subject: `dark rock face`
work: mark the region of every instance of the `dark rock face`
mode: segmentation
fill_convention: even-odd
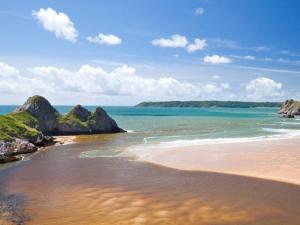
[[[282,105],[278,113],[281,114],[282,114],[283,117],[288,118],[294,118],[296,114],[297,115],[300,115],[300,102],[292,99],[288,100],[286,100]]]
[[[58,131],[59,134],[62,135],[70,135],[83,134],[87,134],[92,133],[89,129],[89,128],[85,126],[81,123],[77,121],[74,121],[70,120],[59,124]]]
[[[72,116],[79,119],[79,120],[84,122],[88,120],[88,119],[91,114],[91,112],[90,112],[86,109],[80,105],[75,105],[77,106],[73,107],[67,115],[68,116]]]
[[[123,130],[119,128],[116,122],[110,117],[107,114],[101,107],[97,107],[94,113],[91,116],[88,125],[93,133],[104,133],[107,131],[109,131],[113,133],[116,132],[122,132]]]
[[[25,104],[19,107],[14,111],[17,112],[24,112],[24,111],[28,113],[34,117],[39,121],[39,125],[38,129],[45,134],[52,134],[56,132],[58,126],[58,122],[57,117],[59,113],[57,111],[49,102],[48,100],[41,96],[31,96],[25,103]]]

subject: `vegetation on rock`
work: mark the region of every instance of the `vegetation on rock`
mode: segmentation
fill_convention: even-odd
[[[36,119],[29,114],[25,112],[21,112],[19,113],[13,113],[6,115],[0,115],[0,140],[8,141],[9,142],[13,141],[17,138],[27,139],[31,141],[35,141],[38,137],[42,135],[40,131],[37,130],[38,126],[38,123]]]

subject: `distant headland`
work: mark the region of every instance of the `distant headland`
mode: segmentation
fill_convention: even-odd
[[[117,124],[101,107],[97,107],[93,113],[89,111],[80,105],[76,105],[65,115],[60,114],[44,97],[35,95],[31,97],[21,106],[17,108],[13,112],[6,115],[0,115],[0,163],[17,160],[20,159],[15,155],[37,151],[38,146],[44,146],[55,143],[52,135],[70,135],[89,134],[112,133],[125,132],[123,129],[119,128]]]
[[[140,103],[135,107],[190,107],[209,108],[214,107],[233,108],[245,108],[266,107],[280,107],[282,104],[282,102],[252,102],[232,101],[166,101],[164,102],[144,102]]]

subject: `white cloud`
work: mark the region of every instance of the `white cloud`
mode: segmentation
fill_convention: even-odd
[[[114,45],[118,45],[122,43],[122,40],[118,37],[112,34],[107,34],[99,33],[97,36],[93,37],[87,37],[86,39],[90,42],[99,44]]]
[[[99,75],[104,75],[107,73],[100,67],[93,67],[89,65],[83,65],[78,71],[77,73],[80,74],[85,75],[83,74]]]
[[[50,8],[44,9],[42,8],[38,11],[33,11],[33,16],[43,25],[44,29],[48,31],[53,32],[57,38],[61,38],[67,40],[71,42],[76,42],[77,37],[78,35],[73,23],[65,13],[60,12],[56,12],[54,9]]]
[[[203,58],[203,62],[205,63],[218,64],[223,64],[230,63],[233,61],[230,58],[222,56],[217,55],[214,55],[210,56],[206,56]]]
[[[118,67],[112,71],[114,72],[112,73],[127,75],[132,75],[136,73],[136,69],[132,67],[126,66],[128,65],[122,65],[124,66]]]
[[[185,48],[187,52],[191,53],[196,51],[204,49],[207,45],[207,43],[205,39],[202,39],[196,38],[193,43],[189,43],[189,42],[186,37],[181,35],[176,34],[174,35],[173,35],[169,38],[161,38],[152,40],[151,44],[152,43],[155,46],[173,48]]]
[[[78,70],[72,71],[67,69],[50,66],[40,66],[27,69],[26,73],[17,73],[12,77],[7,76],[0,79],[0,92],[17,96],[28,96],[34,94],[41,94],[47,96],[57,96],[58,100],[65,99],[69,96],[81,96],[85,103],[91,98],[108,99],[119,99],[119,104],[124,104],[121,99],[127,99],[127,102],[150,100],[203,99],[215,98],[221,93],[228,90],[229,85],[217,81],[197,82],[189,82],[176,79],[170,76],[164,76],[157,78],[145,77],[138,74],[135,68],[125,65],[117,67],[108,72],[100,67],[96,67],[89,65],[82,65]]]
[[[273,80],[269,78],[264,77],[260,77],[250,81],[246,86],[246,92],[248,93],[248,97],[255,100],[262,100],[270,98],[278,97],[282,96],[282,93],[280,92],[282,88],[282,84]]]
[[[190,44],[186,47],[186,50],[191,53],[196,51],[204,49],[204,47],[208,46],[207,45],[206,40],[203,39],[203,40],[197,38],[197,39],[194,40],[194,43]]]
[[[231,89],[231,87],[229,83],[222,83],[220,84],[223,89]]]
[[[19,70],[12,66],[2,62],[0,62],[0,76],[11,76],[19,74]]]
[[[211,78],[211,79],[216,80],[218,80],[222,78],[218,75],[213,75]]]
[[[244,57],[244,59],[251,60],[255,60],[256,58],[256,57],[249,55],[248,55]]]
[[[200,8],[196,8],[195,10],[195,14],[198,15],[203,15],[205,12],[204,8],[198,7]]]
[[[49,66],[45,66],[47,67],[35,67],[30,69],[29,71],[30,71],[35,74],[44,75],[50,75],[54,74],[57,75],[62,74],[66,72],[66,70],[63,70],[65,69]]]
[[[184,36],[178,35],[180,34],[176,34],[174,35],[173,35],[169,38],[161,38],[152,40],[151,44],[152,43],[155,46],[163,47],[176,48],[184,48],[188,43],[188,41],[186,37]]]

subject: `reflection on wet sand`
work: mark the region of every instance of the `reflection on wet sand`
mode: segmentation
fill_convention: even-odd
[[[29,224],[56,224],[58,221],[63,224],[81,224],[85,223],[90,224],[175,224],[198,224],[200,220],[202,224],[221,224],[234,223],[238,224],[248,222],[252,222],[261,217],[268,216],[275,216],[280,214],[280,210],[268,206],[260,205],[255,209],[246,209],[230,202],[214,201],[209,202],[200,200],[202,198],[189,198],[182,201],[176,201],[172,202],[162,198],[147,196],[130,191],[113,188],[85,188],[68,188],[68,193],[60,192],[56,193],[56,200],[52,200],[49,204],[36,204],[28,209],[34,216]]]
[[[84,150],[94,149],[99,143],[93,142],[64,146],[59,146],[35,156],[32,160],[24,162],[15,167],[1,172],[0,177],[0,190],[3,196],[13,195],[23,199],[25,203],[22,207],[27,217],[22,221],[22,215],[15,215],[19,222],[12,221],[14,205],[9,208],[0,218],[10,222],[6,223],[0,220],[0,224],[73,224],[119,224],[199,224],[208,225],[212,224],[235,225],[265,225],[300,224],[299,206],[300,198],[300,187],[296,185],[230,175],[204,172],[180,171],[146,163],[138,162],[117,158],[78,158],[79,154]],[[6,204],[6,197],[0,201]]]

